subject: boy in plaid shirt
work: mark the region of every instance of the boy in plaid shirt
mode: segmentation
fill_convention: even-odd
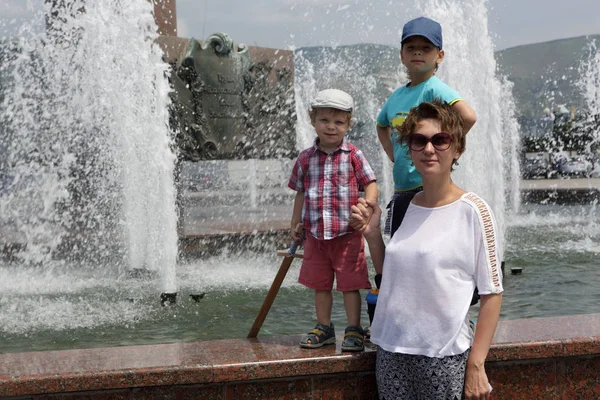
[[[295,228],[301,224],[306,234],[303,263],[300,272],[299,283],[315,290],[315,306],[318,323],[314,329],[302,338],[300,346],[306,348],[315,348],[335,343],[335,333],[331,318],[333,300],[332,289],[335,274],[337,290],[343,292],[344,304],[348,321],[342,345],[344,351],[363,351],[364,332],[360,324],[361,308],[361,297],[359,289],[370,289],[364,246],[362,235],[349,226],[350,207],[358,203],[359,191],[364,191],[366,198],[376,202],[378,193],[375,174],[360,150],[348,142],[345,135],[349,131],[354,103],[350,95],[340,90],[329,89],[319,92],[311,104],[310,116],[317,135],[314,145],[300,153],[293,168],[288,187],[297,191],[291,222],[291,235],[294,240],[301,240]]]

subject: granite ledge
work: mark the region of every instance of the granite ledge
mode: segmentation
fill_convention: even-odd
[[[58,393],[115,389],[122,389],[138,387],[184,385],[211,382],[213,379],[206,379],[207,372],[212,375],[212,369],[204,367],[193,368],[181,366],[181,367],[124,370],[116,371],[91,371],[84,373],[61,373],[42,375],[0,377],[0,396],[15,396],[35,394]]]
[[[0,354],[0,396],[17,396],[34,394],[75,392],[159,386],[215,384],[233,382],[361,372],[372,373],[375,367],[375,352],[372,344],[362,353],[341,353],[341,344],[310,350],[297,347],[300,336],[292,336],[210,341],[190,343],[86,349],[8,354]],[[600,314],[529,319],[500,322],[487,362],[520,362],[528,360],[600,355]]]
[[[547,341],[518,342],[514,343],[492,344],[486,362],[502,361],[515,361],[532,359],[555,358],[600,354],[600,336],[595,337]]]
[[[499,322],[494,338],[492,347],[488,356],[488,361],[525,360],[525,359],[548,358],[600,354],[600,314],[587,314],[551,317],[511,320]]]

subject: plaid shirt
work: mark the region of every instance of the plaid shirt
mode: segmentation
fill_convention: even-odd
[[[288,185],[293,190],[304,192],[304,202],[302,216],[304,230],[311,233],[316,239],[327,240],[344,235],[352,230],[349,224],[351,206],[357,204],[359,196],[359,191],[364,191],[364,186],[376,180],[375,174],[361,151],[345,139],[330,155],[318,149],[318,139],[316,139],[314,145],[300,153],[294,165]]]

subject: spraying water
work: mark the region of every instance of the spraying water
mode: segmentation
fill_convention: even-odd
[[[405,9],[413,13],[403,16],[403,22],[422,14],[440,22],[443,28],[446,57],[436,75],[458,91],[467,102],[476,110],[478,121],[467,137],[467,150],[453,176],[459,185],[469,191],[476,192],[490,204],[495,213],[501,233],[505,231],[505,215],[507,211],[518,209],[519,203],[518,183],[519,179],[518,157],[519,135],[510,83],[496,73],[496,63],[488,28],[487,9],[483,0],[423,0]],[[298,143],[305,147],[311,144],[315,136],[307,115],[308,101],[320,90],[327,87],[336,87],[347,91],[355,97],[359,114],[355,116],[364,122],[362,132],[351,131],[350,137],[366,154],[371,164],[376,170],[382,194],[381,201],[386,202],[391,198],[392,189],[390,163],[381,149],[375,129],[375,118],[385,99],[397,87],[408,82],[407,77],[400,65],[399,49],[386,46],[374,46],[369,50],[358,47],[338,49],[314,49],[322,54],[317,63],[307,60],[308,50],[296,54],[296,90],[298,122]],[[369,57],[375,52],[376,58]],[[401,22],[398,28],[401,33]],[[352,51],[352,55],[345,54]]]
[[[0,74],[10,76],[9,87],[0,92],[1,143],[8,143],[8,158],[0,161],[14,179],[0,190],[0,231],[9,230],[27,250],[16,253],[15,264],[0,265],[0,350],[13,351],[200,340],[245,336],[281,261],[272,254],[231,254],[178,265],[181,290],[193,291],[198,281],[208,293],[201,303],[180,302],[166,314],[149,296],[126,301],[122,292],[156,290],[151,283],[121,277],[121,270],[144,267],[161,271],[163,292],[173,287],[176,244],[174,198],[171,178],[173,165],[166,115],[168,87],[164,75],[166,68],[151,40],[155,37],[150,2],[86,0],[86,14],[65,15],[63,25],[55,25],[56,34],[37,35],[25,26],[21,31],[30,37],[10,45],[19,50]],[[501,226],[508,225],[508,259],[512,265],[527,267],[522,277],[505,276],[506,297],[502,317],[513,318],[595,312],[600,275],[594,272],[599,252],[598,207],[523,206],[527,213],[512,219],[507,211],[518,207],[517,127],[510,85],[496,74],[484,0],[424,0],[403,8],[415,14],[403,14],[403,21],[424,14],[442,22],[447,56],[438,75],[461,93],[478,113],[478,122],[468,137],[468,150],[454,176],[461,186],[481,194],[493,207]],[[399,47],[377,46],[377,59],[366,46],[340,56],[327,49],[307,49],[296,53],[295,66],[299,150],[311,145],[315,136],[307,114],[308,102],[322,88],[336,86],[351,93],[357,102],[356,122],[350,136],[377,170],[382,202],[387,202],[392,192],[390,164],[377,141],[373,120],[386,97],[407,80],[398,58]],[[297,334],[314,322],[311,293],[297,284],[298,263],[290,271],[263,334]],[[256,187],[246,186],[248,173],[256,174],[264,160],[227,162],[240,167],[238,173],[222,166],[247,202],[231,201],[234,212],[246,214],[265,202]],[[282,166],[274,168],[273,179],[286,185],[292,160],[281,160]],[[348,21],[368,33],[369,16],[348,14]],[[218,185],[215,211],[229,212],[224,204],[227,197]],[[341,300],[335,302],[333,317],[337,320],[345,318]],[[205,162],[196,166],[208,170],[213,163]],[[291,209],[292,199],[285,199],[285,210]],[[273,198],[264,211],[273,212]],[[590,92],[600,85],[590,80]],[[314,50],[318,61],[308,56]],[[596,69],[589,77],[600,77]],[[335,31],[335,23],[325,27]],[[42,13],[37,24],[44,24]]]
[[[12,42],[8,62],[3,63],[3,74],[8,76],[0,105],[0,124],[7,155],[3,165],[9,181],[0,198],[2,233],[22,249],[13,255],[19,265],[45,269],[94,270],[98,273],[116,276],[130,269],[145,269],[158,272],[161,278],[160,289],[164,292],[176,292],[175,265],[177,253],[177,237],[173,174],[175,158],[170,148],[171,140],[168,124],[168,67],[162,60],[162,53],[153,40],[157,37],[151,2],[142,1],[87,1],[73,1],[70,7],[52,9],[50,4],[30,25],[48,27],[43,33],[36,34],[34,28],[25,26],[21,31],[30,33]],[[58,14],[45,21],[52,10]]]
[[[328,88],[336,88],[346,91],[353,96],[356,104],[356,110],[353,116],[354,121],[348,134],[351,141],[359,146],[377,173],[378,185],[383,201],[390,199],[393,193],[392,164],[376,139],[375,118],[384,99],[396,87],[406,81],[406,74],[399,67],[398,51],[387,46],[359,45],[355,47],[320,47],[304,49],[295,53],[295,89],[298,120],[297,127],[297,149],[302,150],[312,145],[316,137],[308,113],[310,101],[319,91]],[[370,58],[373,53],[377,59]]]
[[[598,126],[598,118],[600,118],[600,53],[595,40],[589,42],[587,50],[588,50],[587,59],[584,59],[580,66],[579,70],[580,78],[577,85],[582,92],[590,119],[587,123],[593,126]],[[600,139],[600,131],[596,131],[593,135],[594,139],[590,145],[597,144]]]
[[[593,40],[588,43],[588,49],[587,60],[584,60],[581,65],[579,70],[580,76],[580,81],[578,86],[582,89],[583,95],[589,109],[594,115],[600,113],[600,51],[597,46],[596,41]]]
[[[446,55],[439,72],[441,78],[459,91],[477,112],[477,123],[469,133],[467,139],[467,150],[460,160],[460,165],[456,171],[456,179],[464,189],[478,193],[490,204],[495,213],[501,233],[505,230],[505,211],[518,208],[518,191],[519,173],[517,152],[519,143],[518,126],[515,115],[515,106],[511,94],[511,86],[496,74],[496,66],[491,39],[488,30],[488,16],[485,2],[480,0],[452,1],[427,0],[420,3],[421,13],[441,22],[444,31]]]

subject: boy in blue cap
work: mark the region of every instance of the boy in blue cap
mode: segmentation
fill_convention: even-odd
[[[403,123],[410,109],[424,102],[428,102],[439,99],[448,103],[456,110],[463,120],[465,133],[476,123],[476,116],[474,111],[460,96],[455,90],[451,88],[434,75],[439,65],[443,61],[444,55],[442,44],[442,30],[439,22],[423,17],[419,17],[408,22],[404,25],[402,34],[400,55],[402,63],[407,68],[410,82],[406,85],[395,90],[385,103],[377,118],[377,129],[378,137],[387,155],[394,164],[393,173],[395,193],[388,207],[388,211],[384,230],[386,234],[390,234],[391,214],[394,201],[410,201],[413,192],[422,190],[422,184],[421,177],[410,160],[406,145],[399,144],[396,131]]]

